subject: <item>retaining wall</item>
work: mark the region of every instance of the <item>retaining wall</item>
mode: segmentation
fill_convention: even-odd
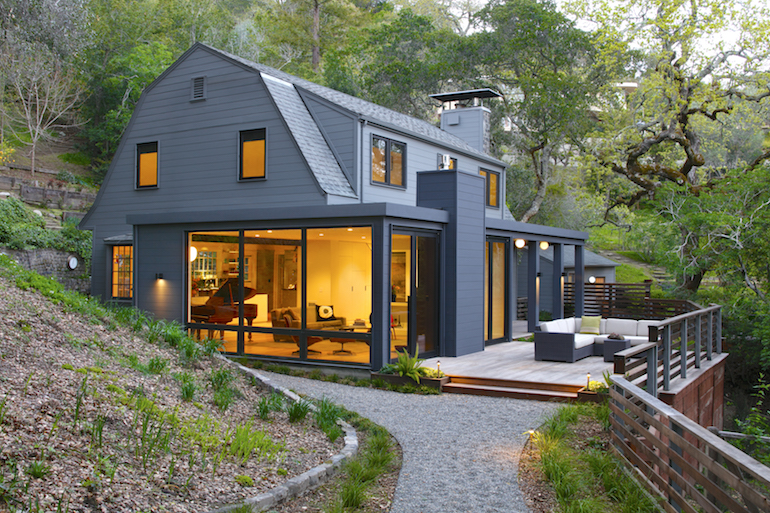
[[[66,290],[72,290],[86,294],[90,294],[91,287],[90,278],[90,270],[85,268],[83,260],[80,256],[73,253],[51,249],[16,250],[0,247],[0,252],[7,254],[15,260],[23,267],[28,270],[32,270],[44,276],[54,278],[65,286]],[[68,261],[71,256],[75,256],[78,260],[78,267],[72,271],[68,266]]]

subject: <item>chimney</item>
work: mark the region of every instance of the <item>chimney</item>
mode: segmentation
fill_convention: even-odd
[[[442,106],[440,128],[460,138],[473,147],[486,154],[490,154],[491,120],[491,111],[483,105],[483,99],[503,97],[500,93],[490,89],[477,89],[467,91],[433,94],[428,96],[441,102]]]

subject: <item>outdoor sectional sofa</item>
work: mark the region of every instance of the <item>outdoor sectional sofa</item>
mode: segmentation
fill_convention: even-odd
[[[600,320],[599,334],[581,333],[582,319],[572,317],[540,323],[540,331],[534,332],[535,352],[535,361],[545,360],[572,363],[580,359],[590,356],[604,356],[604,341],[613,333],[623,335],[625,340],[629,340],[632,347],[649,341],[649,326],[657,324],[657,320],[641,320],[610,318]]]

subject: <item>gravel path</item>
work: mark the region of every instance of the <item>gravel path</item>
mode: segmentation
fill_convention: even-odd
[[[403,461],[391,513],[442,513],[529,512],[518,489],[517,478],[518,461],[529,429],[539,427],[546,416],[557,407],[553,403],[452,394],[426,396],[363,388],[258,371],[274,383],[315,398],[325,397],[385,427],[400,442],[403,452]]]

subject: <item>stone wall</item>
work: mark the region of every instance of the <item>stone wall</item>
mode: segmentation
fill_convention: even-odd
[[[64,285],[66,289],[75,291],[85,294],[90,294],[90,269],[84,268],[84,263],[81,257],[73,253],[51,249],[16,250],[0,247],[0,252],[8,255],[26,269],[34,271],[46,277],[52,277]],[[68,266],[68,261],[71,256],[78,258],[78,267],[72,271]]]
[[[25,203],[43,206],[47,208],[72,209],[85,209],[95,201],[95,194],[72,191],[64,189],[53,189],[21,185],[20,190],[20,197]]]

